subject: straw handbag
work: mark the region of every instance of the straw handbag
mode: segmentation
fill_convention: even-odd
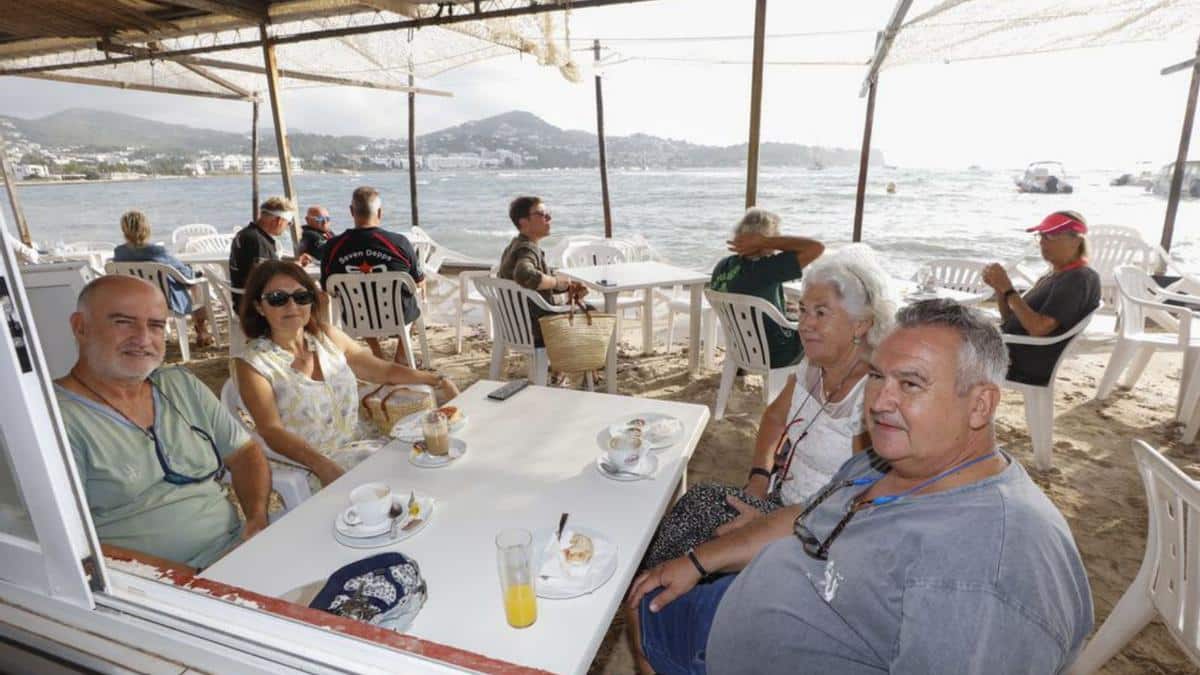
[[[600,369],[606,365],[608,349],[615,331],[616,315],[590,311],[581,301],[575,301],[568,313],[545,316],[539,319],[550,367],[555,370],[566,373],[578,373]],[[580,311],[578,315],[575,310],[577,306]]]

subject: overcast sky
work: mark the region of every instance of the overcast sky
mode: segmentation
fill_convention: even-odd
[[[1161,67],[1187,59],[1194,53],[1196,36],[1180,36],[1171,42],[957,64],[896,67],[880,76],[873,146],[884,152],[889,163],[904,166],[1021,166],[1032,160],[1060,159],[1070,168],[1121,167],[1142,159],[1165,164],[1175,156],[1188,86],[1188,72],[1159,76]],[[748,65],[713,65],[683,61],[636,60],[607,69],[604,87],[607,132],[613,136],[640,132],[710,144],[745,143],[748,131],[750,81]],[[516,108],[530,111],[561,127],[595,130],[593,83],[570,84],[555,69],[538,67],[527,58],[507,57],[455,70],[421,84],[454,92],[454,98],[418,98],[418,134]],[[753,3],[749,0],[661,0],[649,3],[575,12],[570,25],[576,46],[586,46],[597,36],[626,55],[749,61],[750,40],[672,44],[619,41],[614,38],[657,36],[749,36],[753,31]],[[862,134],[865,99],[857,97],[866,67],[799,67],[769,65],[765,79],[763,139],[857,148]],[[32,118],[70,107],[91,107],[140,115],[162,121],[245,132],[251,115],[247,104],[9,78],[1,84],[0,113]],[[774,38],[767,43],[767,61],[820,56],[864,60],[871,55],[875,32],[886,23],[893,0],[857,0],[852,3],[807,3],[774,1],[768,10],[768,35],[847,30],[845,35],[820,38]],[[284,95],[287,122],[292,129],[319,133],[401,137],[406,130],[406,102],[402,94],[345,88],[291,90]]]

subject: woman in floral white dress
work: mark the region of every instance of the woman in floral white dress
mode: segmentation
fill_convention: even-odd
[[[256,431],[272,450],[308,468],[321,486],[327,485],[367,456],[368,452],[346,448],[353,442],[379,436],[377,429],[360,421],[357,380],[387,384],[420,384],[433,386],[444,400],[458,395],[455,385],[444,376],[376,358],[370,350],[323,320],[316,307],[319,291],[304,269],[288,261],[263,261],[253,270],[246,284],[241,316],[242,331],[250,338],[245,351],[235,362],[235,375],[242,401],[255,423]]]

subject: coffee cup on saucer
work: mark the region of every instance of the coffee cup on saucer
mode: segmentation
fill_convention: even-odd
[[[392,505],[392,496],[391,489],[386,483],[374,482],[361,485],[353,489],[350,493],[351,508],[346,512],[346,522],[351,525],[364,525],[369,526],[379,524],[387,518]]]
[[[641,434],[638,430],[616,434],[610,436],[606,453],[606,460],[614,467],[624,470],[632,470],[640,462],[644,444]]]

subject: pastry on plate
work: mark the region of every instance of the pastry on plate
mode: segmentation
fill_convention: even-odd
[[[447,420],[450,425],[454,425],[462,421],[463,415],[457,407],[453,406],[444,406],[436,410],[446,416]]]
[[[594,544],[590,537],[577,532],[570,533],[569,544],[561,549],[565,570],[569,576],[581,576],[586,573],[594,554]]]

